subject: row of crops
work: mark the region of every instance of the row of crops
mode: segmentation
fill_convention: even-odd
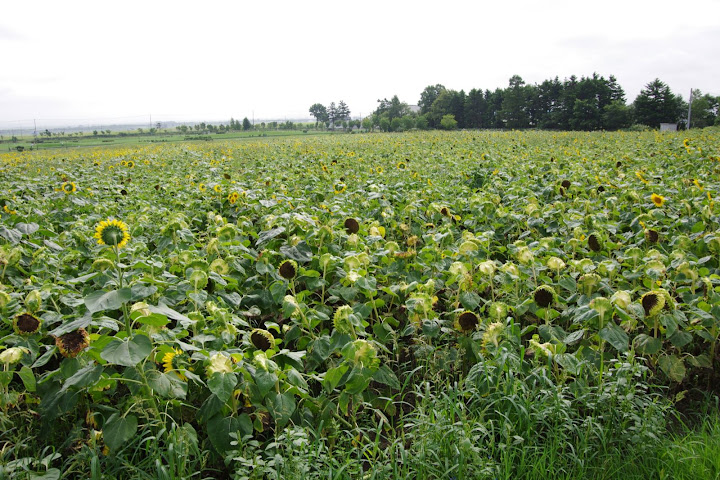
[[[0,158],[0,421],[7,432],[22,422],[31,426],[35,445],[52,446],[53,453],[40,462],[40,453],[17,447],[6,471],[34,470],[56,475],[60,456],[81,451],[125,456],[138,436],[179,429],[230,468],[248,460],[238,453],[245,444],[268,445],[284,431],[311,425],[328,437],[378,424],[384,440],[352,434],[354,444],[388,442],[418,402],[415,395],[403,395],[422,380],[444,378],[467,392],[465,401],[479,405],[508,384],[508,369],[530,372],[578,400],[583,389],[600,388],[630,365],[639,368],[629,378],[650,378],[679,401],[694,389],[713,390],[720,332],[720,227],[715,199],[720,193],[720,135],[712,129],[682,133],[423,132],[398,135],[356,135],[205,145],[178,145],[2,154]],[[514,354],[513,368],[497,362]],[[488,419],[503,408],[485,406]]]

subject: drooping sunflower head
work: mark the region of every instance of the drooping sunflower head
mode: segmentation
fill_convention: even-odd
[[[350,316],[353,312],[352,308],[348,305],[343,305],[336,310],[333,317],[333,323],[334,329],[340,333],[347,334],[352,334],[354,331],[354,327],[350,318]]]
[[[457,317],[456,322],[456,328],[463,333],[467,333],[472,331],[476,329],[479,324],[479,320],[476,314],[470,311],[464,311]]]
[[[359,223],[355,218],[349,217],[344,222],[344,226],[348,234],[353,234],[358,232],[359,230]]]
[[[181,380],[186,381],[187,377],[182,372],[186,369],[189,364],[187,355],[181,349],[174,349],[171,351],[166,353],[162,358],[162,364],[166,373],[173,373],[178,376]]]
[[[97,226],[94,236],[100,245],[116,246],[119,248],[123,248],[128,242],[130,238],[127,225],[123,222],[115,219],[108,219],[100,222]]]
[[[601,239],[599,235],[595,233],[591,233],[588,237],[587,240],[588,246],[591,250],[595,252],[599,252],[602,248],[602,244]]]
[[[656,230],[652,229],[646,229],[645,232],[645,236],[648,243],[652,243],[653,244],[658,242],[659,240],[659,234]]]
[[[298,269],[297,263],[293,260],[288,259],[283,261],[278,268],[278,274],[283,278],[287,280],[292,280],[297,274],[297,267]]]
[[[660,292],[656,291],[651,291],[644,294],[641,298],[641,303],[645,312],[645,316],[651,317],[659,314],[665,305],[665,299],[664,295]]]
[[[273,347],[275,344],[275,339],[273,335],[268,331],[263,329],[256,328],[251,332],[250,337],[251,342],[255,348],[259,350],[266,351]]]
[[[87,331],[83,328],[79,328],[78,330],[66,333],[60,336],[55,338],[56,345],[63,356],[67,358],[73,358],[90,345],[90,337]]]
[[[73,182],[64,182],[61,186],[61,190],[66,194],[71,194],[76,192],[77,188],[75,183]]]
[[[451,215],[450,209],[446,206],[442,206],[440,210],[441,215],[448,217],[452,216]]]
[[[664,204],[665,200],[666,199],[662,196],[654,193],[651,196],[651,200],[655,206],[660,207]]]
[[[571,186],[571,182],[568,180],[566,179],[562,181],[561,186],[565,189],[567,190]]]
[[[38,332],[42,324],[42,321],[31,314],[26,312],[15,317],[13,323],[13,327],[16,333],[20,335],[30,335]]]
[[[551,287],[547,285],[543,285],[534,290],[533,297],[535,302],[539,307],[545,308],[551,305],[555,300],[557,296],[555,290]]]

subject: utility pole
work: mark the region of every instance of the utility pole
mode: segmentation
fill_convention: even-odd
[[[693,92],[692,87],[690,91],[690,92],[688,112],[687,119],[687,130],[691,129],[690,128],[691,114],[691,109],[693,98]]]

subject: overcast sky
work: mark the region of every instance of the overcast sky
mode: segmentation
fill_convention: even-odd
[[[631,103],[645,84],[658,77],[686,100],[691,87],[720,96],[720,0],[606,0],[602,2],[517,0],[513,1],[375,1],[285,1],[101,1],[13,0],[3,3],[0,13],[0,129],[38,121],[38,129],[53,123],[114,123],[173,120],[226,120],[233,118],[307,118],[310,104],[346,101],[354,116],[371,114],[379,99],[397,94],[402,101],[416,105],[423,88],[437,82],[456,90],[507,88],[509,77],[517,73],[530,85],[552,77],[615,75]]]

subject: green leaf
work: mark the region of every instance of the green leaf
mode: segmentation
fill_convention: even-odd
[[[642,355],[653,355],[659,352],[662,347],[662,342],[660,339],[648,336],[647,334],[638,334],[633,340],[633,346],[638,353]]]
[[[274,388],[278,380],[276,374],[268,372],[262,369],[257,369],[254,376],[255,382],[260,392],[263,397],[273,388]]]
[[[26,235],[31,235],[36,232],[39,228],[39,225],[35,223],[18,223],[14,225],[14,228]]]
[[[325,374],[323,381],[328,391],[331,391],[337,387],[340,383],[340,381],[347,371],[349,366],[342,364],[337,367],[329,368]]]
[[[169,322],[168,318],[165,315],[153,313],[147,316],[139,316],[133,320],[144,325],[155,326],[163,326],[168,324]]]
[[[0,225],[0,235],[11,243],[15,244],[19,242],[22,238],[22,233],[15,229],[8,229],[5,225]]]
[[[237,417],[224,417],[220,415],[216,415],[209,420],[207,426],[208,437],[215,448],[218,452],[222,453],[232,448],[231,441],[235,440],[230,435],[230,433],[240,432],[240,435],[247,435],[246,431],[247,427],[246,422]],[[252,427],[249,432],[252,433]]]
[[[312,251],[305,241],[300,241],[297,245],[293,246],[288,245],[284,245],[280,247],[280,252],[289,258],[298,262],[306,263],[312,260]]]
[[[152,350],[152,343],[148,337],[140,334],[135,336],[131,339],[114,339],[105,347],[101,353],[101,357],[109,363],[131,367],[136,365],[148,356]]]
[[[107,292],[105,291],[96,291],[85,297],[84,302],[89,312],[93,313],[106,310],[117,310],[125,303],[131,300],[132,296],[132,292],[130,288],[123,288],[121,289]]]
[[[126,417],[122,417],[115,413],[107,420],[103,428],[103,437],[106,443],[111,450],[116,450],[120,447],[136,433],[138,423],[137,418],[133,415],[129,415]]]
[[[25,387],[28,392],[36,392],[36,380],[33,372],[28,366],[23,366],[18,372],[18,373]]]
[[[91,323],[92,319],[91,315],[84,315],[84,316],[75,320],[63,324],[51,331],[50,335],[57,337],[76,330],[80,328],[85,328]]]
[[[293,395],[287,393],[282,394],[275,394],[272,399],[266,402],[268,409],[275,420],[278,427],[282,428],[290,419],[295,410],[296,406]]]
[[[151,368],[146,374],[149,386],[159,395],[166,398],[184,399],[186,397],[188,388],[187,383],[183,382],[175,373],[171,372],[165,373]]]
[[[614,324],[610,324],[599,331],[599,336],[620,352],[624,352],[628,351],[629,338],[626,332],[618,326]]]
[[[215,394],[221,401],[226,402],[232,397],[237,382],[237,378],[236,374],[231,372],[226,373],[218,372],[214,372],[208,381],[208,386],[211,392]]]
[[[103,365],[97,365],[93,362],[78,370],[76,373],[66,380],[60,392],[66,391],[69,387],[83,388],[96,383],[100,378],[104,369]]]
[[[568,335],[564,338],[563,343],[567,345],[571,345],[579,341],[583,338],[585,332],[585,328],[580,330],[576,331]]]
[[[460,295],[460,301],[464,308],[471,311],[474,311],[480,303],[481,300],[479,295],[474,292],[462,292]]]
[[[56,468],[51,468],[44,473],[38,474],[40,473],[29,473],[28,480],[59,480],[61,475],[61,471]]]
[[[399,390],[401,387],[400,383],[395,373],[386,365],[382,365],[373,375],[373,380],[383,384]]]
[[[669,355],[667,356],[663,356],[659,358],[658,362],[663,372],[672,380],[676,382],[681,382],[684,378],[686,373],[686,369],[682,359],[674,355]]]
[[[256,247],[260,248],[263,245],[272,239],[285,232],[285,227],[277,227],[270,230],[264,231],[259,234],[256,243]]]

